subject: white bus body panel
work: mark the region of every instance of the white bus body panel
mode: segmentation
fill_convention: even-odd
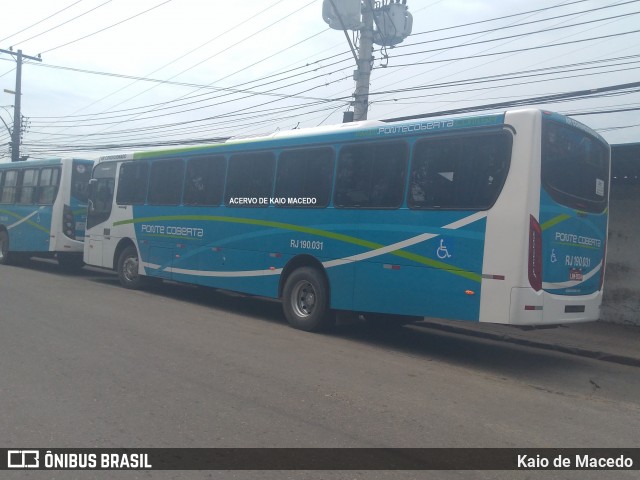
[[[525,110],[506,113],[505,124],[515,128],[511,165],[502,193],[493,208],[488,212],[484,254],[482,289],[479,322],[521,325],[537,325],[570,323],[594,320],[599,317],[603,290],[587,295],[577,296],[555,295],[541,290],[537,292],[529,285],[528,268],[530,215],[539,220],[541,181],[541,144],[542,111]],[[571,306],[585,307],[583,312],[572,312]],[[503,276],[505,280],[495,280],[492,276]],[[510,298],[510,303],[503,302],[505,298]]]

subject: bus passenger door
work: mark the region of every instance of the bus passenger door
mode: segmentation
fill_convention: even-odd
[[[107,240],[111,234],[109,225],[107,221],[111,214],[113,200],[115,181],[115,165],[98,165],[94,173],[94,177],[90,182],[90,194],[88,204],[88,210],[86,232],[84,251],[84,260],[86,264],[104,267],[113,267],[112,259],[104,259],[103,244],[106,236]],[[101,174],[106,175],[112,172],[107,171],[101,171],[106,167],[113,167],[113,176],[104,176],[100,178],[95,177]]]

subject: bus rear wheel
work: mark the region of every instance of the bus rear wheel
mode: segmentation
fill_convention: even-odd
[[[137,250],[133,245],[126,246],[118,258],[117,269],[119,279],[122,286],[129,289],[141,289],[146,285],[145,278],[139,274],[139,258]]]
[[[6,231],[0,231],[0,264],[8,264],[9,248],[9,239],[8,235]]]
[[[309,267],[302,267],[292,272],[285,282],[282,299],[285,317],[291,326],[301,330],[313,332],[325,330],[334,325],[335,319],[331,314],[329,307],[329,290],[327,282],[323,275],[316,269]]]

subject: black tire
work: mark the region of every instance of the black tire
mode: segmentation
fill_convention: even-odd
[[[4,265],[9,264],[9,237],[7,232],[3,230],[4,231],[0,231],[0,265]]]
[[[139,275],[139,258],[137,250],[134,246],[130,245],[123,250],[118,258],[117,267],[117,272],[121,285],[126,288],[136,290],[144,288],[146,285],[146,277]]]
[[[292,327],[309,332],[316,332],[328,329],[335,323],[335,317],[329,309],[329,289],[325,277],[316,269],[309,267],[301,267],[292,272],[285,283],[282,297],[283,309],[286,319]]]
[[[82,255],[74,254],[66,254],[62,253],[57,255],[57,261],[60,268],[66,272],[77,272],[83,268],[84,264]]]

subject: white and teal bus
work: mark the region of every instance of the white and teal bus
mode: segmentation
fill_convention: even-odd
[[[610,147],[596,132],[567,117],[537,110],[518,110],[494,115],[400,123],[366,122],[274,133],[267,137],[230,141],[212,146],[148,152],[101,158],[95,165],[92,176],[84,260],[87,264],[116,270],[124,287],[139,288],[152,277],[281,299],[286,318],[296,329],[317,330],[331,325],[335,312],[346,311],[367,317],[403,320],[429,317],[522,325],[545,325],[597,320],[601,303],[607,233],[610,162]]]
[[[0,264],[15,262],[31,257],[55,257],[64,269],[76,269],[82,267],[83,243],[85,231],[88,188],[93,162],[88,159],[58,159],[40,160],[0,164]]]

